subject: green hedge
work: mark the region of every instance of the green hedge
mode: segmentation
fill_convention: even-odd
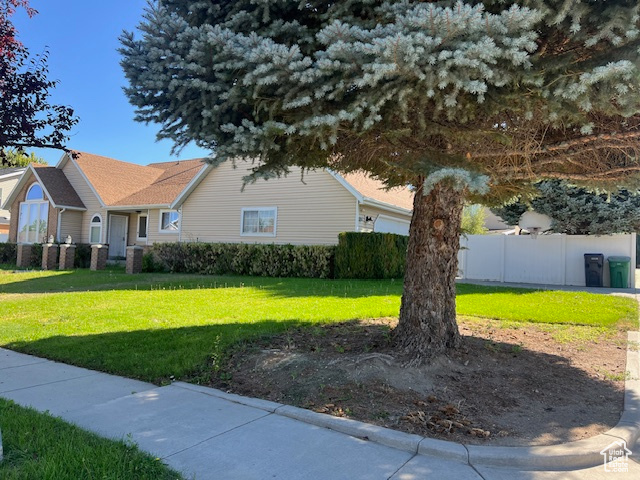
[[[408,242],[408,236],[386,233],[368,233],[346,232],[340,234],[335,259],[335,278],[355,278],[368,279],[403,278],[405,270],[406,255]]]
[[[144,261],[146,269],[151,270],[165,269],[172,272],[207,274],[231,274],[257,276],[333,278],[333,261],[335,246],[304,246],[261,244],[197,243],[156,243],[151,248],[149,257]]]
[[[14,243],[0,243],[0,264],[11,264],[15,265],[17,260],[17,245]]]
[[[91,260],[91,244],[86,244],[80,243],[76,245],[74,257],[74,268],[90,268]]]
[[[43,248],[41,244],[32,244],[31,255],[30,263],[28,268],[39,269],[42,267]],[[16,260],[17,262],[17,255]]]
[[[17,262],[17,244],[13,243],[0,243],[0,264],[8,264],[15,265]],[[27,268],[41,268],[42,260],[42,253],[43,249],[41,244],[32,244],[31,257]]]

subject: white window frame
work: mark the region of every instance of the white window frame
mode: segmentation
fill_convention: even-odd
[[[48,231],[49,202],[46,198],[43,187],[38,182],[34,182],[28,189],[24,201],[19,203],[18,220],[17,239],[19,243],[24,243],[30,244],[39,243],[43,243],[46,239]],[[30,218],[31,206],[37,205],[37,226],[34,239],[29,239],[29,226],[31,223]],[[21,222],[20,222],[23,212],[23,208],[25,209],[26,223],[24,224],[27,228],[26,233],[26,238],[24,241],[20,242]],[[37,199],[27,200],[30,192],[36,185],[42,190],[42,197]],[[39,238],[41,228],[42,220],[40,217],[43,205],[46,205],[45,231],[42,235],[43,238]]]
[[[149,234],[149,218],[148,213],[139,213],[137,217],[136,224],[136,237],[137,241],[147,241]],[[146,218],[146,227],[145,237],[140,237],[140,218],[142,217]],[[161,220],[161,215],[160,217],[160,222]]]
[[[247,237],[277,237],[277,231],[278,208],[274,206],[270,207],[244,207],[241,209],[240,228],[240,235]],[[258,211],[258,213],[264,211],[274,211],[274,227],[273,232],[244,232],[244,224],[245,212],[249,211]]]
[[[179,210],[169,209],[161,209],[159,215],[158,232],[162,234],[173,234],[178,235],[180,231],[181,217]],[[162,229],[162,219],[163,213],[175,213],[178,215],[177,226],[177,230],[170,230]],[[147,236],[148,234],[148,227],[147,229]]]
[[[89,223],[89,244],[102,244],[103,233],[103,229],[104,221],[102,215],[99,213],[95,213],[91,215]],[[96,243],[91,241],[92,235],[91,235],[93,227],[99,227],[99,239]],[[93,220],[96,216],[100,219],[100,223],[94,225]]]

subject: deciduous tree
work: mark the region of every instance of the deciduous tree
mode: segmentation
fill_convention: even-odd
[[[1,152],[0,155],[4,160],[2,164],[0,164],[0,169],[4,168],[25,167],[32,163],[39,164],[47,164],[44,160],[33,153],[27,154],[20,150],[8,149]]]
[[[12,147],[20,149],[27,147],[43,147],[65,149],[64,144],[68,138],[68,133],[77,122],[72,109],[65,106],[50,104],[49,99],[52,90],[58,82],[47,79],[47,54],[30,59],[27,48],[18,40],[16,30],[11,21],[11,17],[19,6],[25,8],[30,17],[37,12],[29,7],[28,0],[0,0],[0,159],[4,165],[8,162],[2,153],[5,148]]]
[[[455,282],[462,207],[465,201],[512,196],[524,186],[543,177],[619,183],[640,171],[637,153],[640,125],[639,53],[640,41],[638,1],[536,0],[437,1],[347,0],[341,2],[269,0],[201,1],[163,0],[150,5],[139,28],[140,37],[128,32],[122,35],[123,66],[129,82],[126,93],[137,110],[137,120],[159,124],[158,137],[173,139],[177,150],[191,141],[216,151],[216,161],[251,159],[255,162],[247,182],[286,174],[292,165],[307,168],[328,167],[341,172],[364,170],[391,185],[413,185],[416,190],[400,319],[395,335],[399,348],[418,362],[460,344],[455,308]]]

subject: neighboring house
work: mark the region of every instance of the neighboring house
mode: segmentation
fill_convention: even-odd
[[[4,168],[0,170],[0,207],[2,206],[5,200],[13,190],[17,184],[21,176],[26,169],[24,168]],[[10,211],[0,208],[0,243],[8,241],[10,218]]]
[[[242,177],[248,174],[249,164],[227,162],[215,167],[199,159],[158,163],[142,166],[82,152],[64,155],[55,167],[30,165],[20,178],[17,187],[5,201],[5,207],[11,210],[10,241],[38,243],[52,236],[63,243],[69,235],[74,243],[109,244],[109,257],[124,257],[126,245],[150,245],[156,242],[230,242],[296,244],[335,244],[339,233],[345,231],[381,231],[407,234],[411,215],[413,193],[406,189],[384,190],[381,183],[362,174],[341,175],[325,170],[306,172],[303,177],[298,169],[288,176],[249,184],[242,191]]]

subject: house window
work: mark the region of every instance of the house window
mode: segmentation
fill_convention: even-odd
[[[101,243],[102,235],[102,220],[101,215],[97,214],[92,217],[90,224],[90,244],[97,244]]]
[[[28,201],[43,200],[44,198],[43,190],[39,184],[35,183],[29,189],[26,196],[26,201]]]
[[[178,211],[172,210],[162,210],[160,213],[160,224],[159,233],[177,233],[179,230],[179,222],[180,216]]]
[[[148,226],[147,217],[148,219],[147,214],[139,214],[138,216],[137,233],[137,240],[146,240],[147,238],[147,224]]]
[[[260,207],[256,208],[242,208],[241,231],[241,235],[252,236],[276,236],[277,211],[277,207]]]
[[[19,243],[34,243],[43,242],[47,234],[49,202],[45,200],[42,188],[39,184],[35,183],[28,190],[25,201],[21,203],[19,208],[18,237],[17,239]]]

